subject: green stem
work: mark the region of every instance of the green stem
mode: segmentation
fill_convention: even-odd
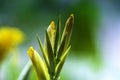
[[[18,80],[28,80],[28,76],[30,72],[31,68],[32,65],[30,61],[25,65],[25,66],[21,73],[20,72],[20,77],[19,75]]]

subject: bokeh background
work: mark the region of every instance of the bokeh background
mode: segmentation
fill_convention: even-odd
[[[65,64],[62,71],[61,76],[62,80],[120,80],[120,47],[120,1],[118,0],[0,0],[0,30],[3,28],[7,27],[11,28],[15,28],[15,27],[21,30],[24,35],[22,43],[16,46],[11,50],[6,52],[8,54],[5,58],[0,65],[0,80],[17,80],[18,77],[20,73],[26,64],[29,60],[27,53],[28,48],[32,45],[35,49],[39,51],[39,46],[36,39],[36,34],[40,34],[39,35],[44,43],[45,30],[49,25],[51,21],[55,21],[57,25],[57,22],[58,16],[61,16],[62,24],[62,30],[65,24],[66,19],[68,18],[71,13],[73,13],[75,17],[73,29],[73,32],[71,40],[71,45],[72,47],[70,51]],[[34,71],[31,71],[30,78],[30,80],[36,80],[35,76]],[[11,38],[6,40],[9,42]],[[0,57],[2,53],[3,52],[0,52]],[[16,34],[18,33],[13,33]],[[1,33],[0,36],[1,38]]]

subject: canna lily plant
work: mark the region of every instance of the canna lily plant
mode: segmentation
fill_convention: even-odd
[[[69,41],[70,43],[71,32],[72,34],[72,28],[74,21],[74,16],[72,13],[69,18],[67,20],[65,25],[64,30],[60,39],[60,32],[61,22],[59,18],[58,21],[57,28],[55,28],[55,24],[53,20],[45,32],[46,35],[45,38],[44,46],[43,46],[41,41],[38,35],[37,34],[37,38],[39,45],[40,48],[43,56],[43,59],[36,50],[32,47],[29,48],[28,52],[27,52],[32,62],[32,64],[33,66],[38,80],[60,80],[60,73],[65,61],[68,54],[68,50],[69,51],[71,47]]]

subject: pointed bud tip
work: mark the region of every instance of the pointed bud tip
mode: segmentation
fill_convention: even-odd
[[[71,14],[67,21],[67,22],[72,23],[70,22],[74,22],[74,14]]]
[[[30,57],[31,59],[34,53],[34,48],[31,46],[27,52]]]
[[[52,21],[47,29],[48,32],[54,30],[55,30],[55,23],[56,22]]]
[[[53,20],[50,24],[50,26],[53,30],[55,27],[55,22]]]

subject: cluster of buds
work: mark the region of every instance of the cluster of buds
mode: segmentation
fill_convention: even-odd
[[[61,22],[59,18],[58,21],[57,28],[55,28],[55,24],[53,20],[47,29],[45,33],[46,33],[45,42],[44,46],[43,46],[41,41],[39,37],[37,35],[37,41],[38,39],[39,46],[43,55],[43,60],[42,58],[36,50],[35,51],[33,47],[29,47],[28,54],[32,62],[34,69],[36,73],[37,77],[38,80],[59,80],[60,78],[60,73],[61,71],[67,56],[68,52],[69,51],[71,47],[69,41],[70,43],[71,32],[72,34],[72,28],[74,21],[74,16],[72,13],[69,18],[67,20],[63,31],[62,36],[60,36],[60,32]]]

